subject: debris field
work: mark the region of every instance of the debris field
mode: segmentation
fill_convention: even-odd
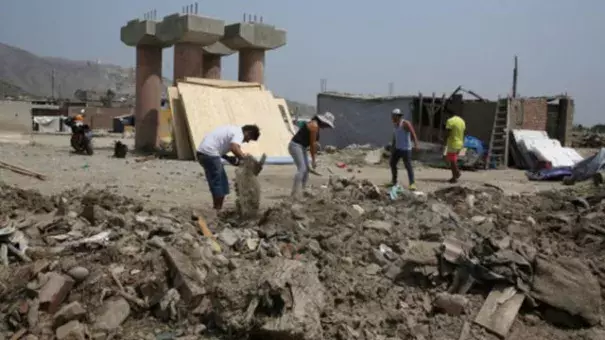
[[[604,339],[602,291],[605,286],[605,193],[590,187],[581,194],[569,190],[522,195],[508,195],[493,185],[472,189],[462,186],[447,187],[430,194],[404,192],[394,199],[371,182],[333,176],[326,187],[308,192],[302,202],[287,200],[263,211],[238,208],[207,220],[189,210],[179,207],[160,209],[98,189],[68,191],[52,197],[2,184],[0,193],[0,339],[256,339],[299,340],[348,339],[371,340],[408,339],[431,340],[514,339],[521,340]]]

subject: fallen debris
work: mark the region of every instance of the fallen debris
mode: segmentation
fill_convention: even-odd
[[[501,286],[493,288],[475,319],[475,322],[503,338],[506,337],[510,329],[525,298],[524,294],[520,293],[512,286]]]
[[[0,168],[3,168],[14,172],[19,174],[36,178],[40,180],[46,180],[46,176],[27,169],[22,167],[17,166],[4,162],[0,161]]]

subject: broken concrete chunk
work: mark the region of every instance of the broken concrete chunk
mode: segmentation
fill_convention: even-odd
[[[177,309],[177,305],[181,298],[177,290],[171,289],[166,292],[157,306],[154,311],[154,315],[158,318],[164,321],[176,320],[178,315]]]
[[[514,286],[507,286],[497,285],[492,290],[485,301],[481,309],[475,318],[474,322],[484,327],[502,338],[506,338],[509,331],[525,298],[524,293],[519,293]]]
[[[554,263],[538,256],[536,260],[534,280],[531,294],[535,299],[561,310],[573,317],[578,317],[587,324],[593,326],[600,322],[601,293],[599,283],[587,265],[577,258],[560,258]],[[567,327],[581,327],[569,317],[550,321],[557,323],[564,322]]]
[[[218,234],[218,238],[229,247],[231,247],[235,245],[239,240],[238,236],[234,230],[230,228],[225,228]]]
[[[127,301],[124,298],[118,297],[116,298],[111,298],[105,301],[96,317],[94,325],[94,330],[112,331],[118,328],[128,317],[130,313],[130,307]]]
[[[378,220],[369,220],[365,222],[364,227],[364,228],[369,229],[381,231],[384,231],[388,233],[391,232],[392,228],[392,224],[390,222]]]
[[[88,277],[89,273],[88,269],[85,268],[80,266],[76,266],[68,270],[67,274],[71,277],[77,282],[80,282],[84,280]]]
[[[86,330],[84,326],[78,321],[74,320],[56,329],[56,336],[57,340],[86,340]]]
[[[418,265],[437,266],[438,262],[437,254],[441,246],[441,244],[437,242],[419,241],[413,240],[415,241],[408,241],[408,245],[403,256],[402,257],[406,262],[410,262]]]
[[[434,308],[438,311],[441,311],[453,316],[457,316],[463,314],[468,303],[469,302],[467,298],[461,295],[455,294],[443,293],[439,293],[436,297],[433,303]]]
[[[170,269],[170,273],[174,286],[179,292],[183,299],[187,301],[192,305],[198,305],[206,291],[203,286],[203,282],[205,278],[206,273],[197,268],[193,263],[186,255],[171,247],[167,247],[163,249],[163,254]]]
[[[74,284],[74,280],[70,277],[56,272],[52,272],[47,275],[48,279],[39,292],[38,296],[40,304],[40,307],[50,313],[55,313],[58,309],[69,293]]]
[[[55,313],[54,318],[54,323],[55,327],[57,327],[74,320],[81,321],[86,317],[86,311],[82,305],[77,301],[71,303],[62,307],[59,311]]]

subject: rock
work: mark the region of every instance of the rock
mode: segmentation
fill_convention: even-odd
[[[84,326],[78,321],[73,321],[66,323],[68,324],[63,325],[56,330],[56,336],[57,340],[86,340],[86,330]]]
[[[537,223],[535,219],[531,216],[528,216],[526,219],[526,220],[530,225],[535,226]]]
[[[473,216],[471,219],[472,222],[476,224],[480,224],[486,221],[487,219],[487,217],[483,216]]]
[[[82,321],[86,315],[86,311],[82,305],[77,301],[71,303],[62,307],[59,311],[55,313],[53,322],[55,327],[58,327],[71,321]]]
[[[362,207],[356,204],[352,205],[352,207],[355,212],[357,216],[355,217],[359,217],[363,215],[365,211],[364,210]]]
[[[80,266],[76,266],[68,270],[67,274],[73,278],[76,282],[80,282],[85,280],[88,277],[89,273],[88,269],[85,268]]]
[[[161,320],[166,322],[170,320],[176,320],[178,316],[177,305],[181,298],[177,290],[173,289],[169,289],[166,293],[162,298],[160,302],[154,311],[154,315]]]
[[[381,266],[389,265],[390,261],[386,259],[386,258],[380,250],[376,249],[371,249],[370,252],[370,256],[372,261]]]
[[[439,311],[442,311],[450,315],[454,316],[458,316],[464,313],[465,309],[469,302],[467,298],[461,295],[455,294],[443,293],[439,293],[436,297],[433,303],[434,308]]]
[[[377,264],[369,264],[365,269],[365,273],[368,275],[375,275],[381,271],[381,266],[380,266]]]
[[[59,308],[61,304],[67,296],[74,285],[74,280],[70,277],[56,272],[52,272],[47,275],[48,279],[46,283],[42,287],[39,292],[38,296],[40,307],[50,313],[55,313]]]
[[[390,233],[392,229],[392,225],[390,222],[378,220],[369,220],[364,224],[364,228],[369,229],[381,231],[386,231],[384,232]]]
[[[552,262],[539,256],[536,260],[535,271],[531,295],[535,299],[564,312],[566,315],[549,314],[556,317],[547,319],[551,322],[569,327],[580,327],[584,323],[593,326],[600,322],[600,307],[602,303],[599,283],[587,265],[577,258],[562,257]],[[579,322],[573,320],[579,318]]]
[[[229,259],[225,256],[222,254],[218,254],[213,257],[213,262],[215,266],[220,267],[225,267],[229,265]]]
[[[118,297],[116,298],[111,298],[105,301],[96,317],[95,322],[93,327],[95,330],[110,331],[116,330],[128,317],[130,314],[130,305],[124,298]]]
[[[311,239],[306,246],[306,247],[313,255],[317,255],[321,253],[322,251],[322,249],[320,243],[315,239]]]
[[[370,165],[375,165],[380,163],[382,158],[382,154],[383,150],[381,149],[377,149],[375,150],[369,151],[366,155],[364,159],[365,162]]]
[[[170,269],[170,273],[174,288],[178,290],[183,299],[192,305],[198,305],[201,301],[206,292],[203,283],[208,273],[196,267],[192,261],[185,255],[172,247],[167,247],[163,249],[163,254],[168,266]]]
[[[431,266],[437,266],[438,262],[437,254],[441,247],[442,243],[425,241],[412,240],[408,242],[408,246],[402,258],[404,261],[418,265]]]
[[[233,246],[239,241],[239,237],[233,229],[229,228],[225,228],[218,234],[218,238],[229,247]]]

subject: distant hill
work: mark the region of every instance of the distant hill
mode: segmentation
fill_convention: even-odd
[[[52,97],[52,80],[54,71],[55,86],[54,97],[74,99],[75,90],[87,90],[103,96],[109,88],[116,93],[116,99],[123,97],[134,102],[135,84],[135,68],[127,68],[119,66],[88,61],[78,61],[52,57],[41,57],[19,48],[5,44],[0,43],[0,99],[6,97],[30,96],[35,97]],[[304,117],[311,116],[316,112],[313,106],[291,101],[287,101],[291,111]],[[171,80],[164,79],[165,86],[171,86]]]

